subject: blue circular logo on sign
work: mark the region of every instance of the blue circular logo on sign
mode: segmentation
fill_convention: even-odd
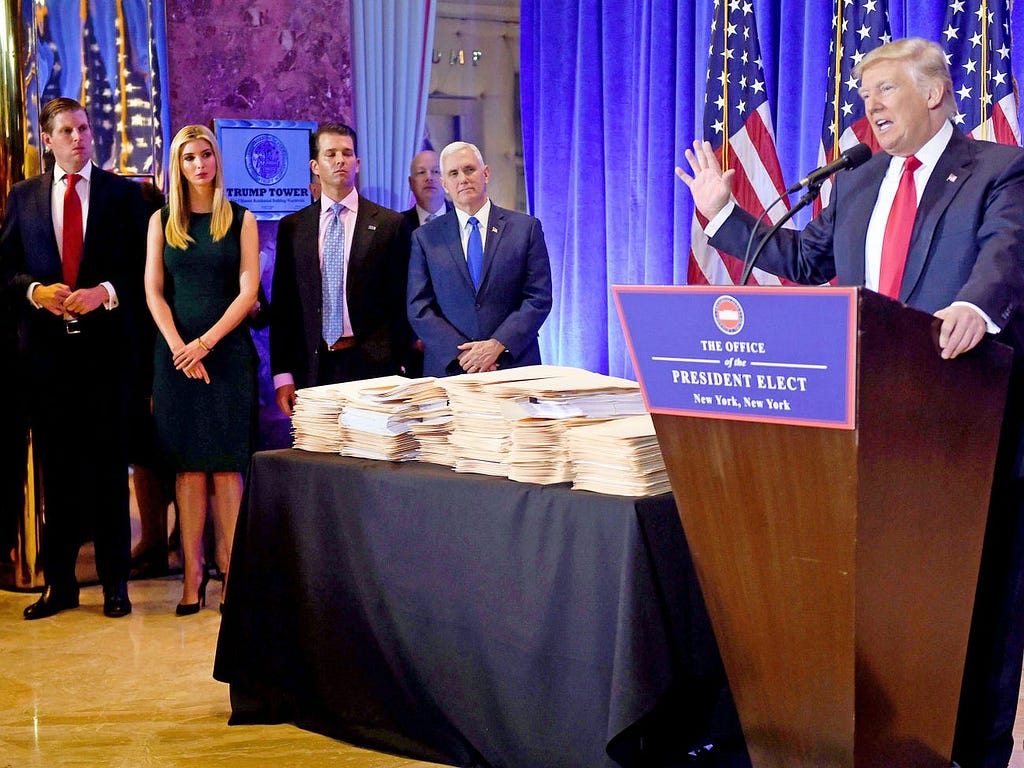
[[[713,309],[713,317],[716,325],[724,334],[735,335],[742,330],[744,323],[744,312],[742,306],[737,299],[728,295],[722,295],[715,301]]]
[[[258,135],[251,139],[245,150],[245,166],[252,179],[261,184],[268,185],[276,184],[284,177],[288,164],[288,157],[285,145],[275,136],[265,133]]]

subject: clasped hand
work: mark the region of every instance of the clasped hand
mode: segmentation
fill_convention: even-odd
[[[72,289],[64,283],[57,283],[48,285],[39,285],[35,289],[32,297],[34,301],[53,315],[61,316],[67,314],[74,316],[80,316],[92,311],[103,305],[109,298],[106,290],[101,286],[86,288]]]
[[[457,359],[463,370],[467,373],[489,372],[497,369],[497,359],[504,350],[503,344],[494,339],[467,342],[456,347],[460,352]]]
[[[181,370],[189,378],[201,379],[208,383],[210,382],[209,375],[202,360],[208,354],[208,350],[203,348],[198,338],[181,346],[173,352],[173,362],[176,370]]]

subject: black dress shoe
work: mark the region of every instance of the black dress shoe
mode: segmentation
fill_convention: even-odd
[[[132,606],[128,596],[127,587],[126,582],[120,582],[110,586],[104,586],[104,602],[103,611],[105,616],[114,618],[124,616],[130,614],[132,610]]]
[[[52,586],[47,585],[39,599],[24,609],[23,613],[25,620],[32,620],[45,618],[67,609],[77,608],[79,604],[79,595],[77,589],[73,591],[65,591],[55,590]]]

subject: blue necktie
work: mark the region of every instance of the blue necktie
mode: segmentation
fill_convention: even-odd
[[[322,329],[323,337],[328,346],[333,345],[343,334],[344,261],[345,245],[345,237],[344,224],[340,217],[345,207],[340,201],[332,206],[332,212],[325,235],[324,242],[322,277]]]
[[[475,217],[470,217],[468,223],[471,228],[467,245],[467,263],[470,275],[475,288],[479,289],[483,263],[483,253],[482,238],[478,226],[480,221]]]

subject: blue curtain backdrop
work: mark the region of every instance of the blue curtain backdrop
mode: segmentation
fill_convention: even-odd
[[[683,150],[700,137],[713,1],[706,0],[521,0],[521,93],[527,191],[531,211],[542,220],[551,257],[555,295],[554,307],[541,335],[544,361],[634,378],[610,289],[613,284],[683,284],[686,280],[692,207],[687,189],[674,176],[674,166],[684,164]],[[834,0],[749,0],[754,6],[780,160],[785,178],[793,182],[817,166]],[[890,0],[889,13],[893,37],[918,36],[940,42],[947,2],[936,0]],[[1024,69],[1024,4],[1017,3],[1011,14],[1013,70],[1019,83]]]
[[[384,206],[399,210],[409,207],[411,196],[408,184],[409,164],[421,145],[425,130],[436,8],[435,0],[351,0],[353,60],[358,63],[353,69],[354,111],[360,161],[360,192],[368,198]]]

